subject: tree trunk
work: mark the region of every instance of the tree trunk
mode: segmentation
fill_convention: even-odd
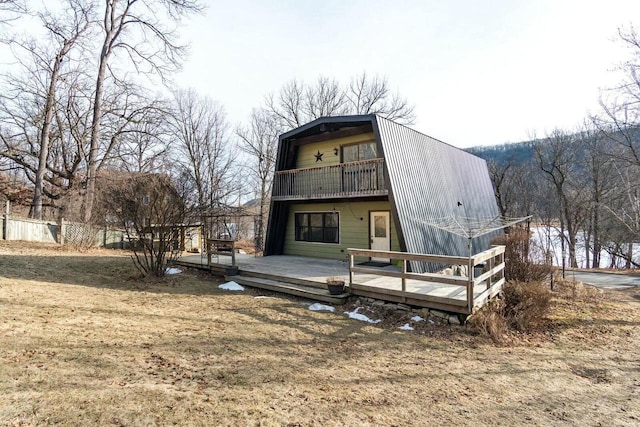
[[[598,204],[600,200],[596,199],[596,205],[594,206],[593,217],[593,255],[592,268],[600,268],[600,255],[602,248],[600,241],[599,228],[599,211]]]
[[[100,134],[100,129],[102,102],[102,98],[104,90],[104,84],[107,67],[107,61],[110,53],[107,48],[110,37],[107,35],[101,54],[98,73],[96,80],[96,87],[93,105],[93,110],[91,131],[90,150],[88,164],[88,169],[86,190],[84,204],[83,219],[85,223],[89,223],[91,220],[93,206],[95,198],[95,191],[97,168],[98,149]]]
[[[587,231],[583,233],[585,245],[585,267],[588,268],[590,264],[590,249],[591,243],[590,245],[591,237],[591,226],[590,224]]]
[[[40,149],[35,180],[33,203],[32,218],[42,220],[42,209],[44,193],[44,181],[49,153],[49,137],[54,109],[56,84],[59,77],[62,61],[64,56],[70,48],[65,44],[61,50],[55,58],[46,97],[44,112],[44,117],[40,135]]]

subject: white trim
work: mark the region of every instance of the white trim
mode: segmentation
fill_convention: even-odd
[[[391,251],[391,217],[390,210],[376,210],[374,211],[369,211],[369,244],[371,250],[376,250]],[[373,233],[375,229],[375,224],[373,219],[376,214],[385,214],[386,218],[385,224],[387,236],[386,237],[386,241],[388,244],[385,249],[378,248],[374,249],[372,246],[372,241],[374,238]],[[371,257],[371,261],[390,262],[390,259],[384,258],[379,258]]]

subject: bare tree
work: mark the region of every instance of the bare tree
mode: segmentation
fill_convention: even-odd
[[[589,219],[583,232],[585,243],[587,265],[597,269],[600,265],[600,255],[603,245],[602,222],[607,213],[603,211],[608,204],[611,196],[616,191],[617,181],[615,169],[617,147],[594,124],[594,119],[584,122],[576,136],[576,141],[583,153],[582,163],[583,167],[582,172],[585,184],[584,189],[588,194],[588,209]]]
[[[19,65],[18,72],[10,73],[3,76],[4,89],[0,101],[0,120],[10,132],[3,135],[0,155],[11,160],[25,170],[27,178],[33,182],[34,187],[31,217],[42,219],[43,197],[57,198],[45,188],[45,183],[56,184],[56,176],[61,174],[49,161],[51,146],[61,135],[59,119],[62,95],[58,93],[59,86],[64,86],[63,92],[71,89],[77,81],[79,72],[76,65],[79,54],[72,55],[74,49],[83,42],[89,30],[91,19],[91,9],[80,0],[67,0],[61,10],[55,14],[45,10],[35,14],[46,32],[44,39],[14,37],[9,41]]]
[[[138,174],[124,174],[118,172],[107,174],[112,177],[102,192],[108,202],[103,205],[108,215],[125,231],[132,246],[134,263],[141,273],[145,275],[164,276],[167,263],[178,256],[182,249],[181,232],[180,228],[186,216],[183,195],[178,192],[179,185],[174,185],[169,175],[164,173]]]
[[[169,131],[166,121],[167,114],[163,109],[167,107],[153,101],[148,108],[141,110],[140,114],[126,131],[121,133],[119,143],[115,145],[113,154],[109,162],[116,168],[129,172],[150,173],[167,162],[170,147],[168,135]]]
[[[364,71],[363,73],[352,78],[346,93],[346,97],[350,105],[349,110],[356,114],[378,114],[392,120],[408,124],[411,124],[414,120],[413,106],[409,105],[406,99],[402,98],[399,94],[391,94],[387,79],[376,76],[370,79]]]
[[[594,117],[594,122],[599,129],[607,138],[621,147],[619,160],[626,160],[640,166],[640,141],[638,137],[640,129],[640,37],[635,28],[632,26],[626,29],[621,27],[618,32],[620,40],[630,50],[630,57],[619,66],[618,70],[622,76],[621,83],[605,91],[601,96],[600,103],[604,115]]]
[[[404,99],[397,94],[392,94],[386,79],[376,76],[371,78],[365,73],[354,77],[349,84],[342,84],[336,80],[322,76],[312,83],[307,83],[293,80],[284,85],[279,92],[270,94],[266,97],[264,109],[280,122],[283,131],[289,130],[321,117],[351,114],[377,114],[393,120],[408,124],[413,122],[413,107]]]
[[[176,28],[181,18],[187,14],[199,12],[204,9],[198,0],[105,0],[101,25],[104,36],[101,45],[98,61],[98,68],[95,83],[95,91],[92,109],[93,113],[88,163],[87,186],[84,209],[84,222],[90,221],[95,194],[95,185],[98,161],[103,99],[107,75],[113,54],[118,51],[122,52],[139,73],[156,73],[163,78],[169,73],[178,69],[186,48],[178,43]]]
[[[236,187],[229,184],[234,171],[233,166],[234,156],[233,147],[228,136],[228,126],[225,112],[221,106],[208,98],[198,96],[196,92],[192,90],[175,91],[171,115],[168,122],[170,137],[173,141],[173,148],[181,159],[182,171],[184,176],[189,177],[195,186],[196,200],[192,201],[197,207],[206,230],[208,230],[208,215],[229,197]]]
[[[503,163],[499,163],[495,161],[488,161],[487,163],[489,174],[493,184],[497,204],[501,215],[504,217],[508,216],[508,210],[513,204],[513,199],[515,194],[511,186],[510,171],[513,167],[512,158]]]
[[[293,80],[285,84],[277,94],[268,94],[265,103],[265,109],[280,122],[282,128],[286,130],[298,127],[320,117],[347,114],[345,93],[336,80],[321,76],[312,85]]]
[[[608,144],[604,156],[610,159],[615,171],[615,188],[601,205],[603,213],[607,214],[605,232],[617,243],[607,249],[613,254],[622,255],[619,249],[622,245],[621,238],[628,242],[640,237],[640,205],[638,201],[639,187],[637,178],[640,173],[640,36],[634,26],[619,29],[618,34],[621,41],[629,50],[629,58],[618,66],[618,70],[623,75],[620,84],[605,91],[600,101],[603,113],[600,117],[595,117],[594,122]],[[617,229],[616,224],[622,229]]]
[[[19,18],[23,14],[27,13],[27,8],[25,2],[22,0],[0,0],[0,29],[2,29],[2,25],[7,24]]]
[[[237,134],[241,141],[240,149],[250,156],[249,169],[257,187],[256,195],[260,202],[259,222],[256,232],[256,247],[261,248],[264,241],[264,232],[269,208],[272,185],[272,177],[274,172],[280,128],[272,116],[264,110],[253,109],[248,127],[238,127]]]
[[[38,165],[35,176],[32,218],[42,219],[42,212],[44,180],[47,167],[47,162],[49,155],[49,139],[56,100],[56,90],[61,74],[63,62],[80,37],[88,31],[91,18],[89,9],[82,1],[70,0],[68,4],[68,16],[57,17],[48,12],[39,14],[42,24],[49,32],[56,45],[55,57],[51,60],[46,57],[46,52],[38,53],[33,43],[29,46],[22,45],[23,47],[31,50],[40,63],[35,66],[42,66],[47,75],[48,81],[42,114],[43,118],[40,129]]]
[[[568,245],[569,260],[572,267],[577,267],[577,263],[575,253],[577,234],[585,218],[584,211],[584,203],[579,199],[583,194],[575,184],[574,170],[576,161],[573,136],[564,131],[556,129],[549,134],[542,142],[533,146],[536,159],[541,170],[552,185],[555,191],[556,199],[559,204],[559,211],[561,242],[563,256]]]

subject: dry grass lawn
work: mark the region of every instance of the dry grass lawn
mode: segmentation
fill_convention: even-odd
[[[256,299],[257,292],[236,293],[218,290],[216,281],[195,273],[184,273],[159,282],[139,281],[128,258],[116,252],[79,253],[22,243],[0,241],[0,425],[256,425],[322,426],[343,425],[370,426],[445,425],[640,425],[640,292],[611,293],[600,302],[565,292],[555,297],[551,325],[534,335],[516,337],[511,346],[498,346],[463,327],[430,324],[414,332],[365,324],[338,314],[311,311],[300,301],[286,298]]]

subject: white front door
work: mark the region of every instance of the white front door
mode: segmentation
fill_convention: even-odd
[[[389,211],[375,211],[370,213],[370,246],[371,250],[390,251],[390,215]],[[387,262],[391,261],[387,258],[371,257],[371,261]]]

